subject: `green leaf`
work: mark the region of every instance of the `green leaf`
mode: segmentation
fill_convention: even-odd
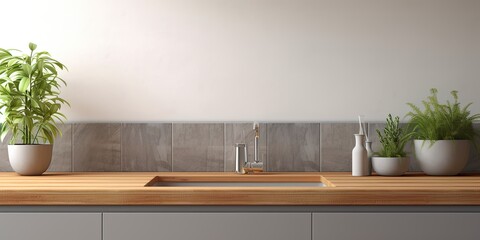
[[[42,132],[44,136],[48,141],[49,143],[53,143],[54,141],[54,139],[49,129],[48,128],[44,128],[43,127]]]
[[[55,69],[54,65],[50,64],[51,63],[46,63],[44,66],[44,68],[48,69],[50,72],[56,75],[57,73],[56,69]]]
[[[30,76],[32,72],[32,68],[31,65],[27,64],[23,64],[22,66],[23,70],[26,75],[26,76]]]
[[[8,61],[7,66],[10,67],[17,63],[18,63],[19,60],[17,59],[12,59]]]
[[[30,85],[30,79],[27,77],[23,77],[19,84],[19,90],[22,92],[26,92],[28,89]]]
[[[11,54],[8,50],[1,48],[0,49],[0,53],[2,53],[2,55],[11,56]]]
[[[9,131],[8,125],[4,123],[3,125],[2,123],[0,138],[2,142],[3,142]]]
[[[33,51],[37,48],[37,45],[33,43],[29,43],[29,48],[32,52]]]

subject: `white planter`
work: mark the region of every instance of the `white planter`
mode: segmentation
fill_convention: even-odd
[[[373,168],[378,175],[389,176],[398,176],[402,175],[406,172],[408,171],[409,165],[409,158],[407,157],[372,157],[372,164]]]
[[[8,145],[8,154],[10,163],[14,171],[21,175],[32,176],[38,175],[42,175],[48,168],[51,162],[53,145],[49,144],[40,144],[38,145]]]
[[[470,150],[470,140],[441,140],[435,141],[432,146],[431,141],[419,140],[415,140],[414,142],[416,157],[421,169],[428,175],[457,175],[462,171],[468,162]]]

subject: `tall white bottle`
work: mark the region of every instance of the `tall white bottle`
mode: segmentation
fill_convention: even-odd
[[[364,145],[365,139],[365,135],[363,134],[355,134],[355,139],[356,143],[355,146],[352,151],[352,176],[368,176],[369,174],[368,154],[366,149]]]

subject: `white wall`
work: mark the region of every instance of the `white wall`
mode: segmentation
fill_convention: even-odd
[[[215,0],[28,0],[1,0],[0,47],[27,49],[28,41],[36,42],[41,50],[48,50],[71,69],[63,75],[70,83],[63,93],[73,106],[65,111],[71,121],[233,121],[250,120],[273,121],[354,121],[357,114],[365,114],[369,120],[382,120],[387,113],[404,115],[407,111],[406,101],[420,102],[431,87],[437,87],[445,98],[451,89],[459,90],[462,101],[474,103],[472,111],[480,112],[480,0]]]

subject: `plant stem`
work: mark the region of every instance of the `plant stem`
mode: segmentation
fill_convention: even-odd
[[[36,139],[37,143],[38,143],[37,137],[41,128],[43,124],[40,124],[40,127],[39,125],[36,133],[34,137],[34,143]]]

